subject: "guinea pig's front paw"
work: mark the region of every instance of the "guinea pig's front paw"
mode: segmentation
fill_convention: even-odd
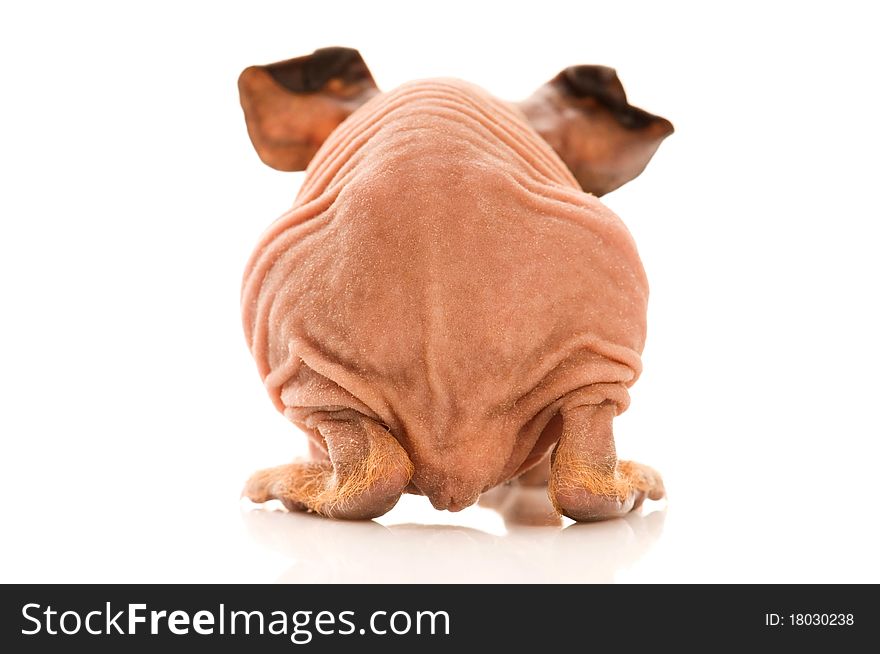
[[[332,518],[356,520],[375,518],[382,515],[393,507],[408,484],[413,472],[413,466],[405,451],[385,427],[360,414],[342,413],[336,416],[327,413],[315,424],[328,446],[331,460],[301,461],[256,472],[246,483],[243,494],[256,503],[278,498],[290,511],[308,510]]]
[[[289,511],[308,511],[309,507],[290,493],[290,487],[294,485],[303,486],[303,480],[316,477],[321,473],[320,464],[308,462],[300,462],[261,470],[253,474],[246,482],[241,495],[256,503],[262,503],[275,499],[280,500]],[[293,483],[297,480],[301,481],[297,484]]]
[[[619,461],[615,467],[602,467],[573,469],[551,479],[549,490],[551,500],[561,514],[577,521],[595,521],[621,517],[640,506],[646,498],[656,500],[665,496],[665,491],[660,474],[652,468],[630,461]]]
[[[636,493],[630,492],[622,498],[616,495],[604,495],[595,493],[585,488],[565,488],[554,491],[552,496],[553,502],[559,512],[575,521],[597,521],[624,516],[634,508],[636,499]]]
[[[652,500],[662,499],[666,495],[665,488],[661,475],[657,470],[649,466],[632,461],[620,460],[618,464],[618,470],[621,476],[625,478],[636,492],[636,502],[634,508],[638,508],[645,498]]]

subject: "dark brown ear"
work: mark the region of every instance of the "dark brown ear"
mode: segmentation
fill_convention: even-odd
[[[574,66],[564,70],[532,96],[518,105],[534,127],[565,162],[585,191],[600,196],[617,188],[641,173],[663,140],[675,131],[669,121],[629,105],[623,88],[614,69],[602,66]]]
[[[358,107],[379,91],[358,51],[350,48],[332,47],[316,50],[313,54],[264,66],[252,66],[243,71],[238,82],[241,102],[251,140],[262,161],[275,169],[286,171],[304,170],[320,146],[337,126]]]

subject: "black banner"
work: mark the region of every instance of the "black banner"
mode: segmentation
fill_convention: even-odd
[[[494,651],[577,646],[586,649],[619,637],[627,652],[638,646],[661,647],[766,644],[840,647],[869,642],[878,618],[873,586],[808,585],[796,586],[643,586],[631,585],[609,586],[473,586],[339,585],[335,586],[195,585],[3,585],[1,646],[5,652],[53,652],[81,646],[90,652],[117,652],[128,646],[145,646],[170,651],[191,651],[194,646],[229,652],[256,645],[259,651],[337,651],[345,647],[373,646],[394,651],[446,651],[450,647],[490,643]]]

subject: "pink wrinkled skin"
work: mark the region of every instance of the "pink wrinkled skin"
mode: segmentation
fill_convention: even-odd
[[[351,409],[385,426],[408,454],[414,469],[407,490],[426,495],[437,508],[460,508],[476,501],[481,492],[513,478],[542,459],[560,437],[560,428],[547,425],[563,408],[611,402],[619,414],[629,403],[627,388],[637,380],[645,337],[648,285],[634,242],[622,221],[594,197],[582,191],[571,172],[513,105],[497,100],[479,88],[457,80],[438,79],[411,83],[364,103],[329,136],[312,159],[295,205],[272,225],[259,241],[244,274],[242,305],[246,337],[264,383],[277,408],[307,432],[317,452],[328,450],[321,433],[307,424],[307,416],[316,411]]]

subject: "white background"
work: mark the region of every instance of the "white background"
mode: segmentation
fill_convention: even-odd
[[[880,581],[876,500],[878,447],[878,117],[876,21],[859,3],[740,3],[726,11],[707,3],[468,3],[372,3],[4,3],[0,20],[0,277],[2,300],[0,351],[0,480],[3,497],[0,581],[759,581]],[[237,293],[244,263],[262,230],[291,204],[302,176],[271,171],[260,163],[248,141],[237,97],[236,76],[246,65],[272,62],[331,45],[357,46],[384,90],[416,77],[463,76],[505,99],[520,99],[571,63],[600,63],[616,67],[633,103],[670,119],[677,128],[640,178],[604,199],[631,227],[653,286],[644,369],[629,412],[617,420],[619,451],[663,471],[670,497],[627,519],[566,529],[506,526],[498,514],[478,506],[457,514],[435,512],[423,498],[409,497],[378,523],[336,523],[309,516],[255,510],[237,498],[243,481],[254,469],[287,461],[303,449],[303,438],[272,409],[241,335]]]

